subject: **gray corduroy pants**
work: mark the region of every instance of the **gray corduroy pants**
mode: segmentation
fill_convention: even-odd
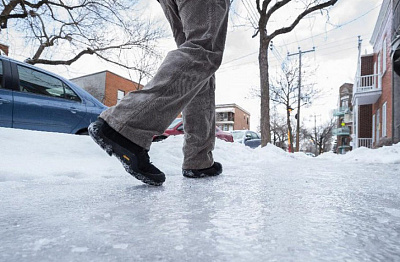
[[[226,39],[229,5],[229,0],[159,0],[164,12],[171,26],[178,48],[168,53],[154,77],[142,90],[128,93],[117,105],[103,112],[100,117],[118,132],[136,144],[149,150],[153,135],[162,133],[179,113],[183,112],[184,129],[185,133],[183,149],[184,156],[183,169],[201,169],[210,167],[214,162],[212,154],[215,141],[215,78],[214,74],[221,64]]]

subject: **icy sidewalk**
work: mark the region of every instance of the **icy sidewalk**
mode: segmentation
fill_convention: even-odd
[[[150,153],[154,163],[167,174],[167,180],[163,187],[151,187],[142,184],[124,172],[118,161],[109,157],[87,137],[6,129],[0,127],[0,261],[400,261],[400,145],[374,150],[361,149],[344,156],[329,154],[316,158],[310,158],[300,154],[290,155],[272,146],[254,150],[217,140],[215,158],[224,164],[224,173],[218,177],[199,180],[184,179],[180,170],[182,137],[170,138],[163,142],[154,144]]]

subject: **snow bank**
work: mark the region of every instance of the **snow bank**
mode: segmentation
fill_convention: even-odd
[[[87,136],[82,136],[4,128],[0,128],[0,181],[31,180],[46,177],[67,177],[85,179],[102,176],[118,176],[125,173],[117,159],[110,157],[103,151]],[[331,153],[326,153],[316,158],[309,157],[302,153],[290,154],[272,145],[261,148],[252,149],[241,144],[235,143],[230,143],[217,139],[214,154],[215,160],[223,163],[224,167],[233,168],[255,167],[263,169],[268,168],[271,164],[282,163],[293,165],[300,162],[324,160],[329,161],[340,161],[369,163],[400,164],[400,143],[395,145],[376,149],[359,148],[345,155],[338,155]],[[153,143],[150,153],[152,161],[167,174],[181,175],[183,136],[176,136],[157,143]]]
[[[371,149],[364,147],[358,148],[352,151],[351,151],[344,155],[339,155],[332,153],[325,153],[317,158],[324,159],[341,161],[350,162],[356,162],[378,164],[400,164],[400,143],[396,144],[391,146],[386,146],[379,148],[375,149]]]
[[[114,173],[118,162],[116,159],[110,157],[101,150],[92,141],[88,136],[82,136],[45,132],[32,131],[4,128],[0,128],[0,181],[17,180],[29,180],[38,178],[51,176],[56,178],[62,176],[77,178],[83,178]]]

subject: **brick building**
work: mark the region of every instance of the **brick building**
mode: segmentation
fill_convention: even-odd
[[[393,28],[393,0],[384,0],[370,41],[373,47],[373,54],[360,57],[353,93],[354,118],[353,145],[355,147],[365,146],[368,147],[375,147],[392,143],[393,139],[393,116],[394,112],[393,107],[393,72],[391,56],[391,47]]]
[[[8,56],[9,51],[9,47],[6,45],[0,43],[0,55],[4,55]]]
[[[391,56],[391,60],[393,67],[393,89],[392,87],[393,93],[393,138],[394,142],[400,141],[400,0],[393,0],[393,19],[391,47],[392,51]]]
[[[350,141],[351,143],[351,138],[350,133],[351,135],[353,125],[352,106],[353,84],[345,83],[339,89],[339,102],[338,109],[334,110],[334,116],[337,117],[337,128],[334,129],[333,132],[337,137],[337,144],[335,152],[339,154],[344,154],[351,150]]]
[[[135,82],[123,77],[109,71],[100,72],[75,78],[70,80],[75,83],[87,91],[100,101],[107,106],[112,106],[116,104],[129,92],[141,89],[144,87]]]
[[[240,130],[250,130],[250,113],[245,110],[239,106],[235,104],[221,104],[216,106],[216,125],[225,131]]]

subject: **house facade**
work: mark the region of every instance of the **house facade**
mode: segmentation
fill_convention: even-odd
[[[393,77],[393,138],[393,142],[400,142],[400,0],[393,0],[393,24],[392,28],[391,51],[391,57]]]
[[[135,82],[109,71],[100,72],[71,79],[71,81],[75,83],[84,89],[100,101],[107,106],[112,106],[116,104],[129,92],[141,89],[144,87]]]
[[[373,54],[359,56],[358,68],[353,90],[353,123],[352,146],[355,148],[363,146],[372,148],[392,143],[394,138],[393,133],[394,128],[393,115],[395,111],[393,107],[393,65],[391,57],[393,26],[393,0],[383,0],[382,6],[370,42],[373,47]]]
[[[250,130],[250,113],[236,104],[220,104],[216,106],[216,125],[220,128],[225,131],[240,130]]]
[[[351,144],[351,135],[353,128],[352,100],[353,92],[353,84],[345,83],[339,89],[339,97],[338,108],[334,110],[333,114],[337,119],[337,127],[333,130],[333,134],[337,136],[336,141],[337,141],[335,149],[335,153],[344,154],[352,149]]]

